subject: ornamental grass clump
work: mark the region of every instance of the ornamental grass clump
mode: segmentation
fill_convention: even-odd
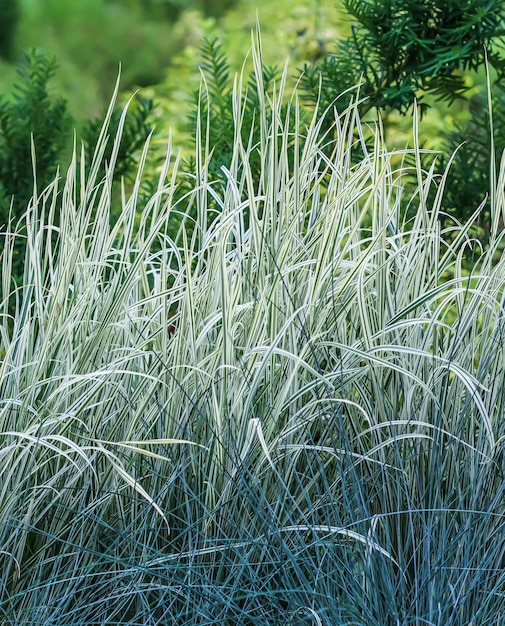
[[[389,153],[377,129],[373,146],[367,148],[354,104],[336,118],[330,135],[322,136],[318,114],[302,127],[295,93],[288,107],[282,106],[286,74],[271,92],[260,97],[255,126],[246,142],[240,132],[243,101],[239,76],[234,93],[235,144],[224,186],[213,187],[202,136],[193,187],[184,197],[177,194],[178,164],[169,147],[156,192],[140,205],[145,148],[133,189],[124,189],[120,217],[111,225],[111,188],[123,119],[103,179],[98,178],[107,144],[107,118],[89,169],[76,153],[64,179],[36,192],[26,214],[24,281],[16,288],[9,279],[17,233],[3,231],[0,393],[0,622],[31,625],[213,625],[322,624],[326,625],[497,624],[505,612],[504,409],[505,343],[504,260],[496,257],[503,239],[497,225],[504,214],[505,165],[492,196],[492,230],[486,250],[471,235],[472,222],[440,229],[446,173],[436,176],[436,162],[426,170],[420,148]],[[251,174],[250,163],[259,153],[263,167],[259,179]],[[257,49],[254,56],[258,86],[263,78]],[[212,221],[206,213],[209,204],[220,209]],[[56,221],[57,194],[61,194],[62,214]]]

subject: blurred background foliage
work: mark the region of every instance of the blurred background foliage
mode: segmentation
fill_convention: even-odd
[[[422,147],[442,151],[441,165],[455,148],[465,141],[454,164],[446,202],[448,212],[464,220],[485,196],[489,183],[490,147],[482,43],[503,42],[503,0],[452,0],[446,4],[432,0],[276,0],[46,0],[2,0],[0,7],[0,101],[5,123],[13,120],[32,97],[41,99],[40,115],[51,123],[33,130],[40,152],[53,158],[44,171],[51,176],[57,163],[65,167],[63,145],[74,127],[78,138],[91,147],[111,96],[121,65],[121,105],[137,88],[141,88],[123,142],[119,171],[126,176],[135,165],[135,156],[152,126],[156,126],[155,144],[162,155],[169,131],[191,170],[190,156],[195,142],[191,127],[195,120],[197,95],[203,74],[212,88],[203,108],[210,113],[212,137],[216,140],[216,178],[221,164],[226,164],[228,144],[234,138],[230,123],[233,75],[244,66],[246,83],[252,66],[251,59],[244,60],[251,46],[251,32],[259,22],[268,90],[288,58],[291,89],[304,71],[301,85],[307,107],[313,106],[322,73],[322,102],[327,105],[343,89],[363,79],[363,92],[369,99],[363,109],[366,121],[374,122],[380,112],[389,147],[411,144],[412,122],[409,104],[415,94],[424,109],[419,135]],[[26,50],[38,49],[37,63],[49,63],[44,82],[26,87]],[[14,147],[8,154],[5,129],[3,135],[3,165],[16,153],[23,154],[21,166],[26,167],[30,133],[25,123],[16,122],[17,140],[27,143],[23,152]],[[500,90],[495,88],[495,140],[499,151],[505,146],[502,131],[505,118]],[[225,69],[219,85],[206,44],[216,41],[216,59]],[[3,223],[7,210],[6,200],[12,190],[3,183],[0,195]],[[25,204],[28,192],[18,195],[17,206]],[[440,38],[437,29],[443,34],[442,53],[436,43]],[[50,121],[56,109],[62,124]],[[43,88],[44,98],[36,97],[36,89]],[[492,50],[495,59],[499,58],[499,45]],[[119,107],[112,120],[119,122]],[[413,72],[407,71],[414,55]],[[466,20],[466,30],[459,26],[462,19]],[[156,168],[156,157],[147,167]],[[492,78],[500,78],[500,67]],[[25,102],[19,101],[24,88]]]
[[[137,87],[151,86],[150,92],[160,104],[160,129],[166,130],[170,127],[183,134],[187,104],[200,81],[198,69],[201,59],[200,48],[204,37],[220,39],[233,72],[239,70],[251,44],[251,31],[260,19],[265,60],[270,65],[283,64],[289,54],[293,69],[318,55],[348,27],[342,24],[341,12],[334,0],[283,0],[273,3],[262,0],[2,0],[0,11],[0,25],[10,33],[9,53],[0,55],[0,93],[8,97],[16,78],[16,61],[26,49],[35,48],[43,50],[49,58],[56,58],[59,68],[51,82],[51,89],[66,99],[73,116],[79,123],[102,114],[111,96],[121,63],[121,88],[129,93]],[[3,34],[2,39],[7,45],[8,37]]]

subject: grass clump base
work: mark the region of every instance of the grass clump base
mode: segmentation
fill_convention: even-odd
[[[208,179],[205,138],[201,136],[193,188],[181,198],[176,192],[178,163],[169,149],[156,192],[140,207],[143,157],[135,185],[123,194],[120,218],[111,226],[111,188],[122,123],[103,180],[97,180],[107,140],[107,120],[88,171],[75,156],[65,177],[35,196],[26,215],[26,253],[23,285],[13,289],[9,278],[17,233],[3,232],[0,391],[0,620],[6,625],[218,624],[431,625],[497,624],[505,611],[503,471],[505,342],[504,261],[495,257],[501,243],[503,169],[493,199],[491,236],[485,251],[471,238],[471,223],[440,229],[445,176],[424,168],[420,150],[389,153],[377,130],[374,145],[367,148],[354,105],[336,119],[331,135],[321,136],[319,117],[301,126],[295,94],[287,108],[281,107],[284,79],[259,101],[255,128],[246,142],[240,132],[242,98],[239,78],[234,94],[236,137],[231,164],[218,186]],[[259,153],[262,167],[259,179],[249,169]],[[255,57],[258,85],[262,80],[260,60]],[[56,221],[57,192],[63,209]],[[208,207],[219,211],[210,221]]]

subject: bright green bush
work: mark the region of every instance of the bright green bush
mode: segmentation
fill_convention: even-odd
[[[295,82],[292,78],[296,74],[295,64],[300,65],[317,55],[319,49],[344,33],[341,15],[333,0],[300,0],[294,4],[291,0],[279,0],[274,3],[263,0],[240,0],[238,5],[226,13],[226,18],[222,20],[204,19],[200,13],[193,11],[184,12],[176,26],[176,35],[187,44],[172,57],[169,70],[161,83],[153,88],[152,93],[161,108],[162,114],[159,120],[166,134],[172,130],[174,144],[186,157],[194,153],[194,145],[191,140],[194,130],[194,125],[189,134],[186,129],[188,114],[195,103],[190,94],[198,92],[201,75],[199,69],[202,64],[202,44],[204,39],[218,41],[225,55],[229,71],[228,87],[232,86],[235,72],[240,71],[251,46],[250,31],[255,28],[258,16],[261,22],[262,52],[267,68],[277,68],[280,76],[288,54],[293,64],[286,87],[288,95]],[[245,63],[245,77],[253,69],[250,54]],[[223,132],[230,133],[223,124]],[[207,80],[211,76],[206,72]]]
[[[0,325],[0,613],[5,624],[77,626],[83,624],[323,624],[497,624],[505,612],[503,554],[504,539],[504,325],[505,259],[494,260],[504,241],[497,227],[504,210],[502,193],[493,195],[490,247],[485,252],[469,236],[470,225],[440,230],[444,182],[432,204],[427,201],[436,172],[424,169],[422,151],[413,150],[417,187],[412,196],[404,191],[405,171],[377,134],[372,151],[353,140],[360,128],[355,107],[339,114],[330,158],[321,138],[320,115],[301,126],[296,99],[284,110],[281,87],[275,99],[260,100],[250,142],[242,139],[241,124],[246,105],[238,86],[233,95],[235,137],[226,186],[214,186],[208,175],[210,157],[197,159],[196,182],[185,198],[176,199],[177,167],[170,150],[150,201],[139,201],[143,160],[133,190],[123,196],[119,220],[111,224],[113,174],[120,142],[117,136],[104,179],[100,179],[107,130],[101,135],[86,179],[80,178],[75,154],[62,185],[63,208],[59,225],[54,222],[57,182],[40,195],[27,217],[24,285],[2,299],[3,320],[14,310],[12,323]],[[173,215],[188,212],[196,205],[195,227],[167,237]],[[9,236],[2,260],[4,285],[9,287],[10,252],[17,235]],[[402,222],[399,216],[414,197],[419,203],[413,222]],[[221,207],[216,220],[207,224],[209,193]],[[256,150],[262,155],[262,174],[256,183],[251,167]],[[285,130],[294,124],[292,166]],[[471,277],[463,271],[465,256],[474,256]],[[255,55],[256,82],[262,84],[262,66]]]

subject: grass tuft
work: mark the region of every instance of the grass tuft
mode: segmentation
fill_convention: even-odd
[[[169,147],[156,192],[143,204],[139,192],[147,143],[134,187],[123,194],[119,220],[111,224],[111,187],[120,134],[103,180],[97,180],[106,146],[109,114],[89,168],[75,155],[65,177],[34,196],[25,217],[26,254],[23,286],[13,289],[10,274],[16,229],[3,233],[0,371],[0,618],[3,624],[66,625],[214,624],[427,625],[498,624],[505,611],[504,450],[505,278],[501,231],[494,227],[486,249],[472,238],[472,223],[441,229],[445,175],[425,166],[421,149],[389,152],[377,128],[373,145],[366,147],[355,105],[336,118],[331,136],[322,136],[318,114],[302,128],[296,96],[283,108],[284,77],[260,103],[255,129],[246,143],[239,132],[243,102],[240,78],[234,90],[236,141],[224,188],[208,178],[209,162],[199,154],[195,185],[182,200],[176,193],[178,163]],[[259,154],[263,165],[259,181],[249,166]],[[496,192],[492,218],[497,225],[503,212]],[[263,80],[258,48],[253,51],[258,84]],[[56,194],[62,194],[62,215],[55,220]],[[207,205],[221,207],[216,219],[208,220]]]

